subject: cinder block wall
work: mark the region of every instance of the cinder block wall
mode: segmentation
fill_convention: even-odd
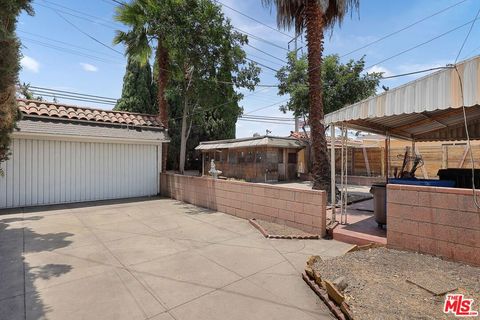
[[[255,218],[283,224],[323,236],[326,232],[326,195],[324,191],[296,189],[263,184],[221,180],[215,180],[210,178],[186,176],[166,173],[161,173],[161,195],[199,206],[222,212],[246,219]]]
[[[451,260],[464,262],[480,266],[480,211],[473,202],[473,194],[471,190],[465,189],[426,187],[399,185],[387,185],[387,245],[392,248],[415,251],[440,256]],[[480,191],[477,197],[480,201]]]

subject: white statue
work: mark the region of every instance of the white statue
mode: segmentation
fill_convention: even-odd
[[[209,172],[215,180],[216,179],[217,179],[219,174],[220,174],[223,172],[219,170],[216,170],[215,163],[214,164],[214,159],[211,159],[211,164]]]

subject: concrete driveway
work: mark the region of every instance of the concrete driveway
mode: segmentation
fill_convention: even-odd
[[[12,320],[21,319],[115,319],[194,320],[237,319],[315,319],[332,318],[326,308],[301,279],[300,274],[309,255],[318,254],[326,258],[344,253],[351,246],[332,240],[267,240],[245,220],[167,199],[158,198],[151,200],[143,199],[133,202],[98,203],[37,209],[0,216],[0,318]]]

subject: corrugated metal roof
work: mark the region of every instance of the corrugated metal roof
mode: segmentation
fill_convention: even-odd
[[[262,136],[260,137],[244,138],[240,139],[222,140],[214,141],[202,142],[194,149],[199,150],[204,150],[227,149],[239,148],[252,147],[259,147],[261,146],[266,147],[291,148],[302,148],[306,145],[297,139],[281,137]]]
[[[349,127],[361,130],[383,134],[388,132],[393,136],[424,141],[442,139],[453,140],[466,139],[465,130],[458,129],[463,125],[462,98],[462,92],[459,79],[459,75],[463,86],[463,99],[467,112],[467,120],[472,126],[473,132],[478,132],[477,123],[480,117],[480,55],[457,64],[458,75],[454,67],[436,72],[386,92],[328,114],[325,117],[325,123],[338,125],[344,123]],[[480,139],[480,135],[471,135],[471,139]]]

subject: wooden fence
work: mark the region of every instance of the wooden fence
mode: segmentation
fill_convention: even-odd
[[[416,143],[416,149],[417,153],[422,156],[424,163],[423,167],[419,167],[416,172],[416,176],[422,178],[437,178],[437,173],[439,169],[446,168],[471,168],[472,164],[470,155],[466,143],[440,143],[436,144],[426,143]],[[357,147],[348,149],[348,174],[358,176],[382,176],[385,164],[384,148],[380,147],[369,147],[367,148]],[[397,142],[390,149],[390,154],[389,159],[390,167],[389,176],[393,176],[394,168],[401,169],[405,152],[405,147],[409,146],[411,152],[411,144],[407,142],[403,145]],[[476,167],[480,169],[480,145],[475,143],[472,147]],[[337,174],[340,167],[341,160],[340,150],[336,149],[336,160]],[[411,163],[410,161],[406,169],[410,169]]]

